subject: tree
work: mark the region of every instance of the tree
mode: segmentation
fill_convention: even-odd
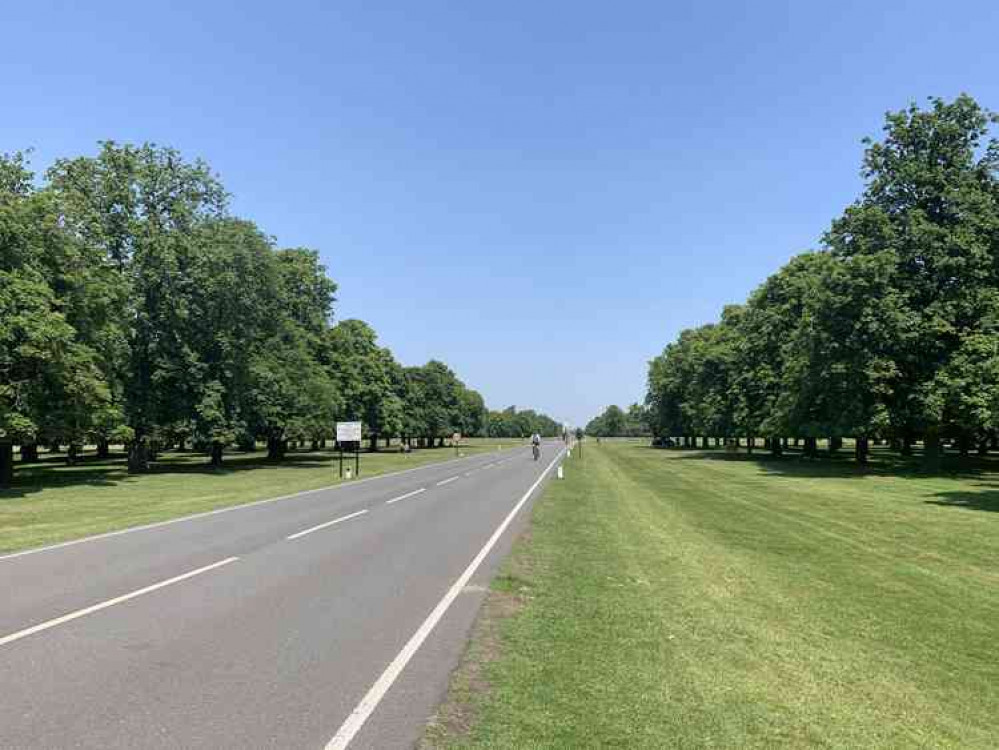
[[[67,319],[54,287],[57,278],[51,273],[50,259],[64,256],[72,238],[64,231],[48,195],[33,191],[23,154],[0,157],[0,486],[9,486],[13,480],[13,442],[34,442],[42,428],[57,429],[76,446],[108,399],[108,391],[95,364],[95,352],[77,339],[77,333]]]
[[[147,468],[149,444],[166,426],[189,418],[193,399],[186,383],[191,354],[183,335],[190,314],[192,289],[188,272],[192,261],[192,234],[205,222],[224,216],[227,196],[218,180],[203,161],[187,162],[176,151],[147,144],[139,147],[108,142],[104,142],[97,156],[58,161],[47,174],[65,229],[119,273],[111,291],[118,317],[104,359],[115,372],[105,374],[115,381],[112,390],[121,394],[123,408],[133,437],[130,447],[129,471],[143,471]]]
[[[276,336],[283,306],[278,269],[270,242],[251,222],[232,219],[221,219],[204,225],[195,233],[193,258],[189,272],[192,280],[191,307],[183,337],[190,351],[187,378],[194,438],[209,447],[212,465],[220,467],[224,448],[247,431],[251,404],[247,402],[247,390],[251,380],[251,366],[267,342]]]
[[[999,187],[995,176],[999,162],[999,142],[988,137],[990,125],[999,121],[965,94],[949,103],[935,97],[926,111],[915,106],[887,115],[883,142],[870,143],[864,157],[863,173],[867,183],[863,196],[834,225],[827,239],[839,258],[886,257],[891,267],[890,292],[906,327],[895,339],[888,356],[898,372],[890,403],[893,424],[899,429],[924,433],[926,463],[932,468],[938,462],[940,436],[948,427],[948,391],[952,378],[942,375],[970,338],[989,334],[998,308],[996,251],[999,246]],[[963,430],[980,429],[985,426],[974,421],[956,427]]]
[[[344,320],[328,331],[325,344],[326,356],[331,377],[336,384],[344,405],[342,415],[343,420],[361,420],[367,430],[372,450],[377,450],[377,441],[380,435],[390,436],[401,429],[402,401],[396,390],[398,381],[393,377],[396,364],[390,352],[378,346],[375,331],[361,320]]]

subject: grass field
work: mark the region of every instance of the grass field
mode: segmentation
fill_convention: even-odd
[[[997,748],[999,739],[999,476],[976,469],[941,477],[793,458],[770,463],[714,452],[654,450],[637,443],[603,443],[566,462],[566,481],[551,483],[535,510],[533,522],[492,589],[463,664],[453,678],[450,696],[426,736],[425,747],[484,748]]]
[[[14,488],[0,491],[0,553],[8,552],[200,512],[338,483],[338,476],[334,471],[333,452],[290,452],[283,463],[269,464],[263,452],[226,455],[223,469],[211,470],[203,455],[187,453],[165,454],[150,474],[129,476],[122,455],[103,461],[90,456],[73,466],[67,466],[60,456],[45,457],[37,463],[17,466]],[[360,455],[361,478],[456,458],[455,449],[447,447],[403,454],[396,451]],[[497,439],[466,439],[460,450],[463,455],[494,451],[500,446],[509,448],[524,441]]]

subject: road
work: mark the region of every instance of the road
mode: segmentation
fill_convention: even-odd
[[[524,448],[467,458],[282,499],[0,559],[0,748],[377,748],[412,748],[444,693],[488,584],[543,482],[553,473],[560,446],[549,442],[539,463]]]

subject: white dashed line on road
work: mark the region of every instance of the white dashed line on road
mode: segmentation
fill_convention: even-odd
[[[231,557],[137,590],[44,622],[0,638],[0,647],[37,633],[41,632],[138,597],[218,568],[236,561],[239,557]]]
[[[405,494],[401,496],[389,500],[384,504],[392,504],[397,502],[422,493],[426,491],[426,488],[421,488]]]
[[[314,532],[368,513],[367,509],[356,512],[330,521],[329,521],[296,533],[285,538],[288,540],[294,540]]]

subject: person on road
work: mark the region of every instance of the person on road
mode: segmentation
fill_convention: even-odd
[[[541,438],[538,433],[534,433],[531,439],[533,457],[536,462],[540,457],[541,447]]]

